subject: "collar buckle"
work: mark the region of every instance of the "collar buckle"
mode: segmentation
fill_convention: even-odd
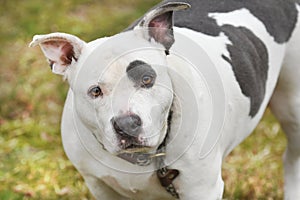
[[[119,157],[133,164],[140,166],[149,166],[154,158],[158,158],[167,155],[163,152],[153,154],[151,153],[140,153],[134,152],[136,153],[123,153],[116,155]]]

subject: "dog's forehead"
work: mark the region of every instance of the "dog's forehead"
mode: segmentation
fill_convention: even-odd
[[[165,74],[158,72],[164,69],[160,66],[167,66],[165,51],[164,47],[148,41],[140,37],[135,32],[131,31],[125,33],[119,34],[112,37],[98,40],[90,43],[87,48],[86,58],[82,62],[80,68],[78,69],[75,83],[77,88],[81,88],[85,89],[91,85],[99,83],[110,85],[112,88],[117,83],[124,78],[130,81],[127,71],[126,71],[130,64],[138,60],[146,64],[144,65],[135,66],[145,70],[151,69],[160,74]],[[150,66],[148,68],[144,66]]]

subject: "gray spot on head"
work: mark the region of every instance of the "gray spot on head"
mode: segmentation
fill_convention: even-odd
[[[157,76],[156,73],[152,67],[148,64],[142,61],[138,60],[137,60],[130,63],[126,70],[128,78],[133,82],[135,87],[140,88],[138,87],[145,88],[150,88],[154,85],[156,77]]]

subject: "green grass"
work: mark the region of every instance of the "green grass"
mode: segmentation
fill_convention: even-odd
[[[226,161],[223,166],[223,176],[225,180],[225,198],[234,200],[241,199],[259,199],[263,200],[268,199],[283,199],[283,170],[281,161],[283,152],[286,145],[286,139],[277,122],[271,114],[269,110],[267,110],[263,119],[254,132],[254,133],[241,144],[226,158]]]
[[[87,41],[119,32],[140,16],[159,0],[66,0],[62,1],[56,0],[47,1],[37,0],[20,1],[14,0],[2,0],[0,10],[0,61],[0,152],[0,200],[37,199],[92,199],[81,177],[66,157],[62,147],[60,135],[60,119],[68,84],[62,81],[61,77],[52,75],[45,61],[44,57],[38,48],[27,48],[34,34],[48,33],[59,31],[74,34]],[[281,157],[285,144],[285,140],[275,120],[268,111],[264,119],[250,138],[241,145],[227,158],[227,162],[224,166],[224,177],[226,184],[225,199],[282,199],[282,170]]]

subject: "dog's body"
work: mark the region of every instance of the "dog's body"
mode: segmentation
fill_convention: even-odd
[[[83,176],[90,190],[97,199],[171,199],[175,198],[162,187],[154,172],[156,164],[152,163],[148,166],[136,166],[114,155],[121,150],[137,144],[123,136],[124,132],[141,135],[146,135],[148,131],[146,124],[152,129],[160,132],[157,138],[152,138],[143,143],[136,139],[138,144],[156,150],[166,137],[166,124],[169,117],[169,126],[168,138],[174,138],[179,121],[182,120],[183,126],[191,121],[182,118],[189,109],[189,98],[183,95],[176,99],[169,91],[156,87],[156,81],[172,89],[174,94],[182,93],[181,82],[176,80],[176,76],[169,75],[164,68],[151,67],[152,63],[166,65],[190,82],[190,87],[196,92],[195,97],[199,104],[197,116],[199,124],[196,137],[187,131],[177,133],[183,137],[170,147],[166,146],[166,162],[170,168],[179,170],[180,174],[173,182],[180,199],[194,200],[205,199],[221,199],[224,187],[221,175],[221,166],[223,159],[230,151],[250,134],[257,125],[269,103],[273,112],[279,120],[288,137],[288,146],[284,157],[285,175],[285,199],[300,199],[300,70],[299,66],[300,60],[298,47],[300,43],[299,10],[296,0],[278,0],[248,1],[184,0],[192,6],[189,10],[174,12],[174,41],[170,40],[171,33],[149,31],[149,35],[143,38],[146,47],[150,43],[160,43],[171,54],[166,56],[163,51],[159,52],[152,50],[133,53],[123,61],[108,70],[103,77],[100,70],[86,70],[84,76],[79,73],[89,61],[91,56],[108,38],[86,43],[73,36],[57,33],[35,37],[33,45],[40,44],[54,71],[65,76],[68,80],[71,88],[66,101],[62,122],[62,137],[65,150],[69,158]],[[213,117],[210,108],[210,91],[206,88],[204,79],[200,79],[190,67],[172,53],[172,46],[178,42],[177,33],[187,37],[203,48],[214,65],[223,85],[224,93],[224,120],[219,134],[215,134],[214,139],[200,135],[209,127],[209,120]],[[170,0],[162,2],[127,30],[143,27],[169,26],[174,11],[187,7]],[[114,92],[119,94],[123,91],[132,92],[128,85],[139,92],[138,97],[129,97],[123,94],[121,99],[130,105],[122,106],[120,102],[116,104],[117,116],[101,101],[96,99],[100,96],[103,101]],[[153,122],[148,125],[142,112],[154,102],[160,109],[155,113],[148,113]],[[142,78],[143,86],[137,86],[137,72],[131,74],[129,69],[138,67],[150,76]],[[182,143],[189,144],[189,148],[174,162],[168,162]],[[128,87],[116,87],[116,82],[111,80],[125,75],[129,77],[123,82]],[[143,131],[136,132],[123,125],[127,119],[134,122],[135,130],[143,126]],[[176,101],[181,101],[182,109],[176,110]],[[120,99],[119,95],[111,95],[110,100]],[[184,138],[192,138],[192,143],[184,143]],[[98,81],[100,87],[90,87]],[[94,108],[97,117],[90,116]],[[91,104],[86,96],[91,96],[93,100]],[[171,120],[169,111],[174,113]],[[107,129],[115,129],[114,133]],[[146,98],[145,102],[140,96]],[[206,149],[203,154],[201,149]],[[133,103],[128,103],[132,99]]]

